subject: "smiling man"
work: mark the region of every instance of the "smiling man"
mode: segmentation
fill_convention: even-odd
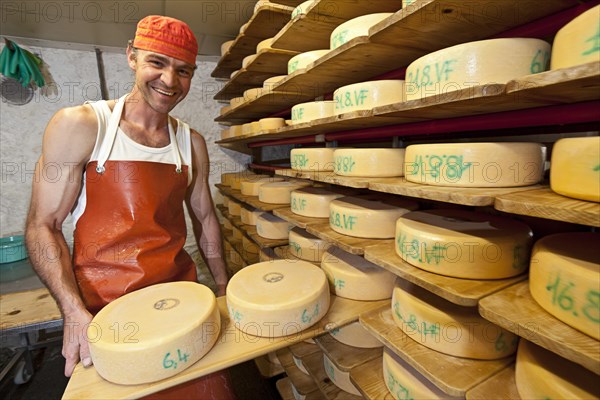
[[[184,122],[169,116],[169,112],[188,95],[196,66],[197,42],[187,23],[162,16],[147,16],[138,23],[135,38],[127,49],[127,61],[136,78],[132,92],[116,100],[100,101],[60,110],[51,119],[44,134],[42,152],[34,181],[26,235],[32,263],[58,304],[64,320],[63,356],[66,360],[65,375],[70,376],[80,359],[85,367],[91,365],[85,331],[95,313],[108,303],[125,294],[153,284],[175,281],[197,281],[196,266],[183,248],[187,234],[183,206],[185,202],[193,220],[197,241],[218,287],[218,295],[224,295],[227,282],[226,269],[222,255],[220,232],[208,185],[208,155],[204,139]],[[229,399],[234,396],[226,373],[217,373],[177,388],[161,398]],[[75,225],[73,255],[70,255],[62,230],[62,224],[71,211]],[[60,177],[52,181],[44,180],[41,173],[47,166],[62,167]]]

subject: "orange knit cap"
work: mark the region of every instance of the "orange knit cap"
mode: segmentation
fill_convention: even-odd
[[[138,22],[133,47],[162,54],[176,58],[191,64],[195,64],[198,50],[197,40],[188,25],[184,22],[170,17],[154,15],[149,15]]]

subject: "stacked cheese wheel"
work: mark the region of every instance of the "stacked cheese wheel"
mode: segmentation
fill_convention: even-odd
[[[313,218],[325,218],[329,217],[329,212],[330,202],[345,195],[322,188],[316,187],[306,187],[295,190],[291,193],[291,211],[295,214]]]
[[[335,174],[339,175],[355,177],[387,177],[402,176],[404,172],[405,149],[391,148],[339,148],[334,151],[333,157],[334,161],[333,168]]]
[[[265,93],[272,92],[274,89],[279,83],[280,82],[288,76],[286,75],[278,75],[280,76],[276,76],[266,79],[263,83],[263,88]]]
[[[311,185],[309,181],[291,180],[289,181],[267,183],[260,186],[258,190],[258,197],[261,202],[272,204],[290,204],[291,200],[291,192],[297,189]]]
[[[297,148],[290,151],[290,160],[291,168],[295,170],[306,171],[332,171],[334,166],[334,148]]]
[[[351,381],[350,378],[350,373],[345,371],[340,370],[329,358],[326,354],[323,354],[323,365],[326,373],[332,383],[345,392],[352,394],[356,396],[361,396],[361,394]]]
[[[401,198],[377,196],[353,197],[347,196],[331,201],[330,206],[330,227],[335,231],[341,234],[356,237],[378,239],[393,238],[395,233],[395,221],[404,214],[417,208],[417,203],[411,200],[399,199]]]
[[[232,180],[231,184],[231,188],[235,190],[240,190],[241,188],[241,184],[246,181],[254,181],[265,178],[269,178],[269,176],[267,175],[248,174],[241,176],[237,179]]]
[[[331,292],[338,296],[350,299],[364,301],[370,301],[387,299],[391,298],[395,279],[395,275],[372,263],[359,256],[348,253],[336,247],[330,247],[323,255],[321,262],[321,267],[326,274],[330,284]]]
[[[330,49],[332,50],[337,48],[355,38],[362,36],[368,36],[369,30],[371,27],[384,19],[392,15],[394,13],[377,13],[373,14],[369,14],[360,16],[349,20],[341,24],[332,31],[330,38]]]
[[[241,208],[240,217],[242,223],[248,225],[255,226],[258,218],[262,214],[262,210],[254,208],[245,204]]]
[[[150,286],[125,295],[108,304],[94,317],[87,331],[90,352],[96,371],[105,379],[113,383],[131,385],[158,381],[172,376],[188,368],[205,355],[218,340],[220,328],[220,317],[215,296],[208,287],[194,282],[174,282]],[[122,335],[107,334],[114,331],[116,325]]]
[[[332,337],[338,341],[349,346],[360,348],[374,348],[383,347],[383,344],[374,336],[370,333],[357,321],[356,321],[340,328],[337,328],[329,332]]]
[[[518,392],[522,399],[595,399],[600,398],[600,385],[598,385],[598,376],[592,372],[573,362],[567,360],[537,345],[525,340],[521,340],[518,349],[516,363],[515,380]]]
[[[395,248],[398,255],[407,262],[421,269],[439,274],[458,278],[473,279],[504,279],[520,274],[527,269],[529,262],[529,250],[533,235],[531,229],[521,222],[484,213],[457,209],[418,211],[405,214],[396,221]]]
[[[241,194],[248,196],[259,196],[259,187],[267,183],[281,182],[285,179],[278,177],[269,177],[267,178],[262,178],[249,180],[245,180],[241,182],[240,187]]]
[[[307,68],[311,64],[327,54],[331,50],[327,49],[323,49],[319,50],[314,50],[302,53],[299,54],[291,58],[288,62],[288,74],[292,74],[293,72]]]
[[[545,147],[537,143],[450,143],[446,144],[429,144],[411,145],[407,147],[405,155],[406,165],[404,173],[407,180],[411,182],[440,186],[473,187],[514,187],[532,185],[538,183],[542,178],[544,173]]]
[[[387,105],[404,101],[405,97],[405,82],[402,80],[381,80],[376,81],[357,83],[339,88],[334,92],[335,108],[335,115],[338,115],[349,112],[371,110],[376,107]]]
[[[233,216],[240,216],[241,214],[241,204],[238,200],[230,199],[228,205],[228,210],[230,215]]]
[[[315,0],[311,0],[303,2],[294,8],[291,14],[291,19],[293,19],[301,15],[305,15],[306,14],[308,9],[312,6],[313,3],[315,3]]]
[[[465,307],[454,304],[402,279],[397,279],[392,298],[392,310],[393,320],[404,333],[422,345],[434,350],[451,356],[483,360],[499,359],[513,354],[516,350],[518,340],[517,336],[482,318],[479,314],[476,307]]]
[[[411,100],[448,93],[481,85],[485,85],[494,83],[503,84],[513,79],[548,70],[550,58],[550,44],[542,40],[525,38],[501,38],[465,43],[443,49],[419,58],[408,66],[406,72],[406,99]]]
[[[291,110],[291,120],[292,124],[297,124],[310,122],[318,119],[331,117],[331,116],[335,115],[335,101],[328,100],[324,101],[320,101],[301,103],[293,106]]]
[[[264,238],[269,239],[276,240],[287,239],[289,235],[289,231],[291,227],[288,222],[270,213],[263,213],[258,216],[256,223],[256,227],[258,235]]]
[[[320,263],[324,253],[329,247],[329,243],[307,232],[303,229],[296,227],[289,231],[289,250],[292,255],[298,258],[311,262]]]
[[[329,307],[330,301],[327,279],[321,269],[310,263],[299,260],[292,263],[283,259],[249,265],[232,277],[227,287],[226,297],[229,314],[236,327],[247,334],[265,337],[278,337],[297,334],[317,323],[326,313]]]
[[[554,144],[552,152],[550,174],[550,186],[553,191],[562,195],[578,199],[597,202],[600,202],[600,136],[592,137],[568,138],[559,140]]]
[[[575,232],[573,233],[561,233],[547,236],[537,241],[532,251],[529,283],[531,295],[540,306],[558,319],[595,339],[600,341],[600,322],[598,314],[598,299],[600,295],[600,233]]]
[[[598,38],[599,32],[598,23],[600,16],[600,4],[581,14],[559,30],[554,39],[552,49],[551,70],[566,68],[590,62],[598,62],[600,55],[600,47],[598,44]]]

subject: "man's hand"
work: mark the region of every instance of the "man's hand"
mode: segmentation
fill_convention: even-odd
[[[65,377],[70,377],[77,363],[81,360],[84,367],[88,367],[92,365],[88,344],[87,329],[92,319],[92,315],[87,310],[78,310],[64,315],[64,330],[62,356],[66,358],[65,373]]]

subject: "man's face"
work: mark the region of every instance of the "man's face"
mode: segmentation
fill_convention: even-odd
[[[191,85],[191,81],[194,74],[195,66],[174,58],[158,53],[142,50],[137,50],[137,58],[130,49],[128,53],[128,59],[130,67],[135,71],[135,84],[137,89],[151,108],[158,112],[167,113],[171,111],[188,93]]]

